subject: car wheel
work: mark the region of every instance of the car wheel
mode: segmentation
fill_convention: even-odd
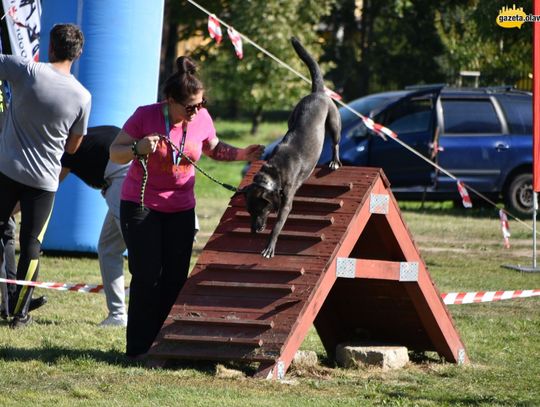
[[[523,217],[527,217],[532,216],[533,210],[533,201],[532,174],[522,173],[514,177],[508,185],[504,193],[505,204],[509,211],[514,214]]]

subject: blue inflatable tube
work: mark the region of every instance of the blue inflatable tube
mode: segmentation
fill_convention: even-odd
[[[74,23],[80,26],[85,36],[85,44],[81,58],[73,65],[72,72],[92,94],[92,108],[89,126],[110,125],[121,127],[137,106],[153,103],[157,100],[161,38],[163,19],[163,0],[118,0],[114,1],[70,0],[42,0],[40,60],[46,61],[49,42],[49,32],[53,25],[59,23]],[[44,250],[96,252],[100,230],[107,208],[99,191],[90,188],[73,175],[69,175],[58,190],[52,215],[42,246]]]

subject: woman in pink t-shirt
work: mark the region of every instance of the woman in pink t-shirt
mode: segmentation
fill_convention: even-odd
[[[211,116],[205,108],[204,89],[202,82],[196,75],[196,66],[188,57],[181,57],[176,60],[178,70],[166,82],[164,87],[165,101],[158,103],[139,107],[127,121],[110,148],[111,161],[118,163],[126,163],[133,160],[122,189],[120,214],[122,230],[128,250],[129,270],[132,275],[128,313],[126,354],[131,357],[141,357],[147,352],[169,313],[188,274],[194,234],[195,208],[194,186],[195,180],[194,168],[183,155],[196,162],[203,153],[216,160],[230,161],[241,160],[251,161],[259,158],[265,148],[260,145],[252,145],[240,150],[218,140]],[[146,158],[148,175],[143,195],[141,191],[144,171],[140,161],[132,158]]]

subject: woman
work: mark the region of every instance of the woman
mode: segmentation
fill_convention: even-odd
[[[252,145],[242,149],[235,148],[219,141],[211,117],[205,108],[204,89],[202,82],[196,75],[196,66],[192,60],[186,57],[181,57],[176,60],[177,70],[164,84],[165,102],[139,107],[127,121],[110,148],[111,161],[121,164],[133,160],[122,189],[122,199],[120,211],[122,229],[128,250],[129,270],[132,275],[128,313],[126,354],[130,357],[141,357],[147,352],[169,313],[188,274],[194,234],[195,203],[194,190],[195,175],[193,167],[184,155],[197,162],[202,152],[213,159],[227,161],[244,160],[251,161],[259,158],[265,148],[260,145]],[[144,174],[141,159],[147,159],[147,178]]]

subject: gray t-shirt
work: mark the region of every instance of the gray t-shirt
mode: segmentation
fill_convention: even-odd
[[[0,54],[0,80],[8,80],[12,95],[0,138],[0,172],[18,182],[36,188],[48,191],[57,191],[61,168],[61,160],[67,138],[71,134],[86,135],[91,105],[91,95],[77,80],[74,76],[61,73],[48,63],[36,63],[17,56]]]

